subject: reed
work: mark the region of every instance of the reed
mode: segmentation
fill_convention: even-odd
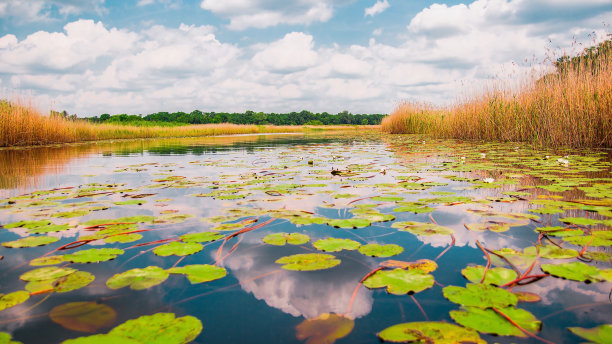
[[[362,127],[337,126],[333,127],[317,126],[284,126],[262,125],[241,125],[224,123],[219,124],[188,125],[171,127],[153,126],[149,127],[106,124],[98,124],[51,115],[45,116],[32,105],[21,101],[10,101],[0,100],[0,147],[40,145],[114,139],[150,138],[187,137],[197,137],[239,134],[305,132],[315,130],[332,130],[366,128]]]
[[[409,133],[430,134],[434,137],[476,140],[530,142],[536,145],[551,147],[563,146],[574,147],[612,147],[612,50],[610,40],[599,45],[600,49],[599,54],[591,54],[586,58],[566,59],[561,65],[557,64],[557,72],[541,77],[533,75],[515,91],[509,86],[494,87],[480,94],[446,107],[436,107],[429,105],[403,102],[381,124],[381,130],[390,133]]]

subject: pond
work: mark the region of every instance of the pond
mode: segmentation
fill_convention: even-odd
[[[540,343],[609,342],[612,324],[612,230],[612,159],[609,151],[544,151],[517,144],[472,143],[405,135],[392,136],[370,133],[259,135],[190,139],[136,140],[0,151],[0,343],[12,339],[25,343],[182,343],[377,343],[381,341]]]

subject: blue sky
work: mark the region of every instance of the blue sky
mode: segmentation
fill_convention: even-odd
[[[366,0],[92,0],[0,0],[0,87],[3,98],[20,97],[32,102],[44,111],[51,108],[85,116],[113,113],[145,114],[160,111],[243,111],[286,112],[303,110],[337,112],[348,110],[354,113],[387,113],[403,100],[445,104],[460,100],[499,82],[514,83],[545,67],[551,60],[564,53],[574,53],[605,38],[612,18],[612,0],[486,0],[464,1]]]

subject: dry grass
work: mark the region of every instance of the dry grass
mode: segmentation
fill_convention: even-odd
[[[579,68],[568,68],[564,72],[551,74],[539,79],[535,77],[524,83],[518,92],[513,92],[508,88],[496,88],[467,100],[444,108],[437,108],[423,104],[405,103],[400,104],[391,115],[384,119],[381,125],[383,131],[391,133],[424,133],[443,138],[504,141],[517,141],[530,142],[541,146],[598,147],[612,147],[612,54],[608,51],[595,59],[584,60]]]
[[[192,125],[173,127],[141,127],[106,124],[95,124],[78,120],[74,121],[58,116],[43,116],[33,105],[18,101],[9,102],[0,100],[0,147],[39,145],[115,139],[179,137],[194,137],[239,134],[300,132],[315,130],[335,130],[360,127],[338,126],[327,127],[307,126],[238,125],[225,123],[219,124]]]

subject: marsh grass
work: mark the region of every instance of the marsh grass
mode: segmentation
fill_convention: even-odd
[[[195,137],[240,134],[305,132],[303,131],[322,130],[356,129],[361,127],[339,126],[284,126],[262,125],[240,125],[227,123],[177,126],[172,127],[164,126],[133,126],[106,124],[96,124],[79,120],[73,120],[58,116],[45,116],[32,105],[22,101],[8,101],[0,100],[0,147],[40,145],[114,139],[185,137]]]
[[[559,146],[578,147],[612,147],[612,49],[606,49],[597,54],[582,58],[566,59],[563,65],[557,65],[557,72],[539,78],[534,76],[520,86],[518,91],[514,91],[509,87],[496,87],[451,106],[435,107],[430,105],[405,102],[400,104],[381,124],[382,130],[389,133],[410,133],[429,134],[436,137],[474,140],[515,141],[529,142],[541,146],[555,147]],[[603,44],[599,47],[610,47],[610,44]]]

